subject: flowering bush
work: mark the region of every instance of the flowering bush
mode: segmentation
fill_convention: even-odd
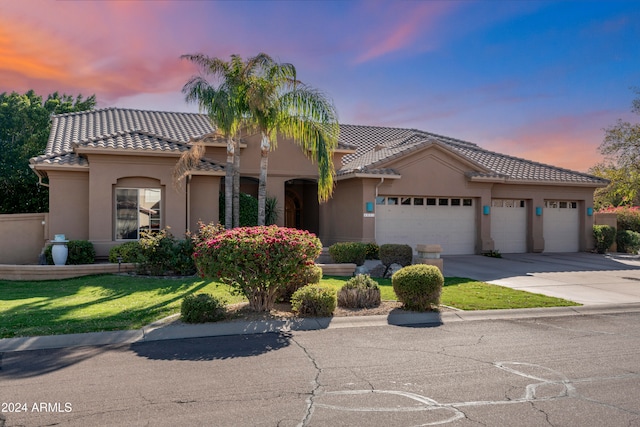
[[[256,227],[245,227],[229,230],[197,245],[194,255],[195,262],[199,273],[202,277],[214,277],[231,286],[235,291],[247,297],[251,309],[257,311],[267,311],[272,308],[279,293],[286,287],[287,283],[293,279],[319,256],[322,248],[320,240],[314,235],[306,231],[274,226],[260,226]]]
[[[620,206],[618,207],[610,207],[598,210],[599,212],[612,213],[616,213],[617,223],[617,230],[630,230],[640,232],[640,207],[636,206],[629,207],[625,206]]]

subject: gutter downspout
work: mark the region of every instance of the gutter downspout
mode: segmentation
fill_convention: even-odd
[[[41,177],[38,173],[38,185],[44,186],[44,187],[48,188],[51,186],[48,184],[44,184],[46,183],[42,182],[42,175]]]

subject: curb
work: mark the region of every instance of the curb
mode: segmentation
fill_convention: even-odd
[[[608,305],[610,304],[581,306],[522,309],[465,311],[414,313],[393,313],[389,315],[359,316],[328,318],[308,318],[262,321],[236,321],[202,324],[167,324],[165,319],[136,330],[117,331],[45,336],[10,338],[0,339],[0,353],[47,349],[136,343],[166,340],[196,338],[235,335],[245,335],[269,333],[286,333],[294,331],[310,331],[314,330],[380,326],[402,326],[439,325],[464,321],[501,320],[511,320],[535,318],[628,313],[640,312],[640,303]]]

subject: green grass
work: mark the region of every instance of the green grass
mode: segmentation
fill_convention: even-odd
[[[558,298],[541,295],[476,281],[467,278],[447,277],[441,295],[441,304],[464,310],[518,309],[523,308],[569,306],[578,306],[582,304]]]
[[[229,303],[244,301],[243,297],[231,295],[227,286],[217,282],[195,278],[168,279],[112,275],[101,275],[54,281],[0,281],[0,338],[136,329],[162,318],[179,312],[182,299],[189,293],[204,292],[223,298]],[[465,310],[476,310],[580,305],[569,301],[520,291],[463,278],[446,278],[441,299],[442,304]],[[396,300],[390,279],[377,279],[380,285],[382,300]],[[337,290],[347,281],[347,277],[325,276],[320,283]]]
[[[0,338],[19,336],[29,336],[134,329],[139,328],[154,321],[179,312],[182,299],[185,295],[195,292],[205,292],[225,298],[230,303],[242,301],[242,297],[229,295],[227,286],[218,283],[197,278],[179,279],[165,279],[110,275],[101,275],[54,281],[0,281]]]

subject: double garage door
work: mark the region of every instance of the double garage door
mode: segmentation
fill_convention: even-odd
[[[438,244],[442,246],[444,254],[474,254],[477,231],[476,226],[474,200],[469,198],[443,197],[399,197],[378,197],[376,201],[375,221],[376,225],[376,243],[381,244],[390,243],[409,244],[414,250],[418,244]]]
[[[491,213],[491,229],[495,248],[502,253],[522,253],[527,252],[527,211],[525,201],[521,200],[493,199]],[[579,252],[579,212],[577,208],[577,202],[572,201],[547,200],[542,211],[543,226],[544,252]]]

